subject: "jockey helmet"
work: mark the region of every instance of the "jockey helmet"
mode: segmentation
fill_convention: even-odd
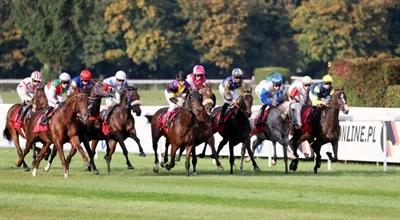
[[[308,76],[304,76],[302,79],[303,86],[304,85],[308,85],[312,84],[312,78]]]
[[[193,67],[193,74],[198,75],[203,75],[205,74],[205,70],[203,66],[201,65],[197,65]]]
[[[177,74],[175,79],[179,81],[183,81],[184,79],[184,75],[183,71],[179,71]]]
[[[126,79],[126,73],[124,71],[120,70],[116,72],[115,76],[117,80],[121,80],[125,81]]]
[[[232,71],[232,76],[235,78],[239,78],[243,77],[243,71],[239,68],[234,68]]]
[[[329,74],[327,74],[323,76],[322,81],[325,83],[332,83],[333,79],[332,78]]]
[[[85,69],[86,70],[81,71],[80,74],[80,78],[85,81],[88,81],[92,79],[92,75],[90,71]]]
[[[41,83],[42,79],[42,75],[40,71],[33,71],[31,74],[31,79],[35,81],[40,81]]]
[[[70,81],[70,79],[71,79],[69,74],[65,72],[64,71],[61,75],[60,73],[59,80],[63,82]]]
[[[278,73],[274,73],[272,76],[271,80],[274,85],[278,84],[282,84],[283,80],[283,79],[282,75]]]

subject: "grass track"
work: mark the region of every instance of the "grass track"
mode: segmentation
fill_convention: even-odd
[[[269,168],[265,159],[257,159],[262,171],[257,173],[253,172],[250,164],[246,164],[243,172],[236,171],[234,175],[228,175],[228,160],[223,157],[222,162],[226,170],[221,172],[215,170],[210,159],[199,159],[197,176],[184,177],[183,162],[179,162],[171,172],[162,171],[158,174],[152,173],[153,155],[142,158],[131,154],[130,158],[136,169],[127,171],[122,154],[117,153],[113,159],[111,175],[106,174],[105,163],[101,153],[96,163],[101,173],[98,177],[84,171],[80,158],[76,156],[72,162],[68,180],[64,178],[57,158],[50,173],[46,173],[41,169],[38,176],[34,178],[31,173],[15,167],[14,163],[17,157],[14,149],[0,149],[0,219],[150,219],[312,219],[397,219],[400,215],[400,166],[390,166],[387,173],[382,173],[382,167],[369,164],[333,164],[334,172],[327,172],[325,162],[319,175],[312,174],[313,163],[301,161],[297,173],[283,174],[283,162],[279,161],[278,166]],[[42,162],[41,168],[46,165]]]

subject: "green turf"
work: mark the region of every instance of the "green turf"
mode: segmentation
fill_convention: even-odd
[[[105,171],[105,163],[101,154],[96,162],[101,173],[97,177],[83,170],[81,158],[77,154],[71,164],[70,175],[68,179],[63,178],[58,157],[54,162],[52,170],[47,174],[41,169],[37,177],[32,177],[31,173],[15,167],[16,153],[14,149],[0,149],[0,219],[206,219],[380,219],[397,219],[400,215],[400,166],[390,166],[387,173],[382,173],[382,167],[371,164],[348,164],[338,163],[333,165],[333,172],[326,171],[326,163],[322,164],[321,172],[317,175],[312,173],[312,163],[301,161],[297,172],[283,175],[283,162],[279,161],[278,166],[269,168],[265,159],[257,159],[262,171],[254,173],[249,163],[245,164],[245,171],[235,171],[234,175],[228,175],[228,159],[221,159],[226,171],[217,171],[209,159],[199,159],[197,176],[184,176],[183,162],[178,162],[177,166],[170,172],[162,170],[157,174],[152,173],[153,155],[149,155],[145,158],[140,158],[136,155],[130,154],[135,170],[127,170],[122,155],[117,152],[112,162],[112,172],[108,175]],[[42,162],[41,167],[46,165]]]
[[[142,101],[143,105],[167,105],[167,103],[164,96],[164,91],[161,89],[152,88],[154,89],[150,89],[138,90],[139,93],[141,98],[139,99]],[[16,92],[14,91],[1,91],[0,89],[0,96],[2,99],[4,103],[16,103],[20,102],[20,100]],[[213,91],[217,98],[217,104],[219,105],[223,105],[222,101],[221,96],[216,88]],[[260,103],[258,99],[253,92],[254,101],[254,105],[256,105],[260,104]]]

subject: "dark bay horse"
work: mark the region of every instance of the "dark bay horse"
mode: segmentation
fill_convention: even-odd
[[[13,126],[16,117],[22,108],[22,104],[15,104],[8,109],[6,120],[6,124],[5,128],[3,132],[3,136],[8,140],[12,140],[14,142],[19,158],[23,155],[20,144],[19,140],[19,136],[24,138],[27,130],[26,124],[27,125],[34,111],[38,111],[44,109],[48,106],[48,103],[43,87],[35,89],[35,95],[32,101],[33,101],[32,106],[26,114],[26,117],[22,120],[25,120],[21,128],[16,128]],[[25,171],[29,171],[30,169],[24,160],[22,164]],[[34,161],[36,157],[36,148],[34,151]]]
[[[321,156],[320,154],[321,146],[327,143],[331,143],[334,155],[333,158],[330,152],[326,154],[332,162],[336,162],[338,159],[337,155],[338,145],[338,141],[340,137],[339,112],[341,111],[347,115],[349,111],[349,108],[346,102],[346,96],[344,90],[336,90],[332,96],[330,103],[326,106],[322,108],[320,116],[318,123],[311,124],[311,132],[304,131],[304,123],[301,130],[295,129],[292,139],[290,141],[290,145],[293,151],[295,157],[298,158],[297,149],[299,144],[306,140],[308,140],[316,156],[314,169],[314,173],[317,173],[321,165]],[[290,170],[296,171],[298,164],[298,159],[293,159],[290,165]],[[308,108],[312,108],[310,106],[306,106],[303,111]],[[302,118],[302,122],[308,119]]]
[[[53,143],[60,158],[64,173],[64,177],[67,178],[69,171],[69,165],[70,161],[65,160],[63,148],[63,144],[68,142],[72,144],[71,151],[77,148],[87,161],[85,154],[80,144],[77,120],[82,120],[87,122],[88,116],[87,108],[88,98],[86,94],[84,93],[75,92],[66,99],[65,103],[56,109],[54,113],[50,118],[48,130],[37,132],[33,132],[37,123],[40,123],[40,121],[43,116],[43,112],[38,112],[33,115],[27,126],[28,129],[26,135],[27,142],[24,153],[17,163],[17,166],[21,164],[25,156],[29,151],[31,145],[35,142],[40,141],[45,143],[38,155],[32,173],[33,177],[37,175],[38,166],[46,153],[48,153],[50,145]]]
[[[124,140],[129,137],[133,139],[137,143],[140,152],[140,156],[145,156],[144,152],[137,134],[135,126],[135,120],[131,112],[135,112],[137,116],[141,116],[141,111],[140,104],[141,106],[140,97],[136,88],[132,87],[127,87],[122,90],[121,95],[121,103],[115,106],[115,108],[110,114],[108,118],[107,123],[110,129],[110,133],[106,135],[102,134],[101,127],[96,129],[97,133],[103,136],[92,139],[92,151],[95,152],[96,147],[99,140],[106,140],[107,147],[106,154],[104,158],[106,160],[108,172],[110,172],[110,164],[113,153],[115,152],[116,144],[119,143],[122,149],[126,162],[128,169],[134,169],[128,157],[128,152]]]
[[[192,152],[196,142],[195,136],[198,134],[194,133],[199,130],[193,129],[200,123],[206,122],[210,118],[202,104],[202,97],[198,90],[193,90],[189,95],[185,103],[185,106],[179,109],[175,119],[171,123],[168,128],[160,128],[156,125],[168,108],[161,108],[152,116],[146,116],[151,121],[152,141],[155,158],[153,170],[155,173],[159,172],[158,146],[157,144],[160,137],[165,135],[167,142],[171,144],[171,161],[163,166],[168,170],[172,169],[175,165],[175,157],[177,149],[185,148],[186,152],[186,161],[185,163],[186,175],[190,175],[190,156],[192,153],[192,162],[197,161],[196,154]]]
[[[300,115],[301,107],[300,103],[296,102],[286,101],[276,107],[270,109],[267,120],[265,125],[266,129],[259,132],[255,132],[256,140],[253,141],[252,146],[252,152],[254,153],[255,149],[265,140],[269,140],[273,142],[275,159],[276,161],[276,142],[280,143],[283,147],[283,151],[285,166],[285,173],[288,173],[288,164],[287,149],[289,142],[289,125],[291,122],[293,126],[299,128],[301,127],[301,117]],[[245,149],[242,149],[241,162],[240,167],[242,170],[243,165]],[[256,129],[252,120],[253,131]]]
[[[215,145],[215,140],[213,136],[214,133],[213,128],[213,122],[211,116],[209,119],[203,122],[199,121],[198,120],[197,124],[194,128],[195,138],[195,142],[194,146],[198,145],[205,142],[209,144],[211,148],[214,158],[216,158],[216,162],[217,168],[222,170],[223,168],[218,159],[216,154]],[[212,90],[211,86],[208,85],[198,90],[201,96],[202,100],[202,104],[208,114],[211,114],[212,109],[215,107],[215,102],[216,98]],[[168,155],[169,143],[167,139],[165,142],[165,150],[163,156],[164,160],[159,164],[163,167],[168,161]],[[197,156],[192,158],[193,169],[193,173],[196,173]],[[179,161],[182,154],[185,148],[181,148],[178,156],[175,161]],[[152,116],[145,115],[151,121]],[[195,149],[194,147],[191,154],[195,154]],[[166,112],[167,108],[163,108],[165,110],[161,112]],[[156,126],[154,123],[152,126]],[[160,132],[162,133],[160,128]],[[157,140],[158,142],[159,136]]]
[[[222,127],[217,129],[219,133],[223,138],[218,147],[217,154],[221,151],[224,145],[229,142],[229,148],[230,156],[229,160],[230,164],[230,174],[233,174],[233,167],[235,158],[234,156],[233,147],[240,143],[244,144],[243,145],[243,149],[247,149],[253,165],[254,170],[258,172],[259,168],[255,160],[254,161],[253,153],[250,148],[250,141],[251,125],[249,119],[252,113],[251,109],[253,102],[253,98],[250,90],[243,90],[240,95],[238,99],[238,105],[232,105],[225,115],[229,115],[231,110],[233,112],[233,116],[227,119]],[[211,114],[214,119],[214,123],[217,123],[221,107],[216,107]]]
[[[94,154],[88,142],[95,139],[102,139],[103,137],[101,130],[100,107],[102,98],[111,96],[111,87],[107,84],[101,81],[96,81],[91,88],[85,89],[79,89],[78,88],[79,92],[85,92],[88,96],[88,104],[89,122],[85,123],[81,121],[78,121],[79,136],[79,140],[83,143],[86,150],[90,159],[90,164],[87,169],[94,171],[92,172],[98,175],[98,171],[93,160]],[[51,166],[53,160],[56,155],[57,151],[53,150],[49,161],[45,169],[46,173],[50,170]],[[67,158],[68,161],[72,158]]]

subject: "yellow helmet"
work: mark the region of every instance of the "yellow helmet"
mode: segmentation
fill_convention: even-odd
[[[332,83],[333,80],[331,76],[327,74],[328,75],[324,75],[322,79],[323,82],[327,82]]]

